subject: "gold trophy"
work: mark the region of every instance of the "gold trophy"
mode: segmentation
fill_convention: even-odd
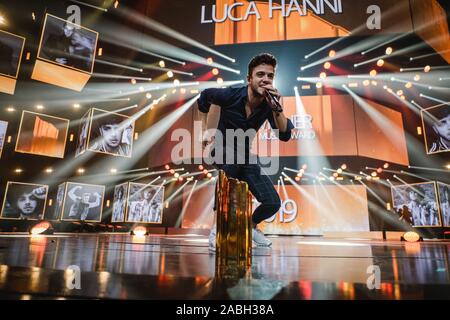
[[[244,270],[251,267],[252,259],[252,196],[248,189],[247,183],[235,179],[227,178],[224,171],[220,169],[219,174],[219,179],[216,187],[217,205],[217,219],[216,248],[216,268],[234,268]]]

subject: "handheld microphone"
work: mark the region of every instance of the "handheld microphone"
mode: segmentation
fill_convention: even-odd
[[[275,112],[279,113],[283,112],[283,109],[281,105],[276,96],[275,96],[268,90],[266,90],[266,91],[271,99],[272,100],[272,104],[275,108],[274,109]]]

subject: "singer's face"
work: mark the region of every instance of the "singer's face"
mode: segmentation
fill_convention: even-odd
[[[267,86],[271,87],[273,84],[275,73],[274,67],[270,65],[265,64],[261,64],[254,68],[251,75],[248,79],[249,85],[256,97],[257,96],[264,96],[265,91]]]

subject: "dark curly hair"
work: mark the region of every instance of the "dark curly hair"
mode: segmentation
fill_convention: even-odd
[[[254,69],[256,67],[260,65],[265,64],[273,66],[275,70],[277,65],[277,61],[275,57],[272,55],[268,53],[263,53],[253,57],[248,66],[248,77],[250,77],[251,76]]]

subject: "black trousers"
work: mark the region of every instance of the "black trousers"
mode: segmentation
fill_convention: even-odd
[[[258,224],[276,214],[280,208],[281,202],[278,194],[275,189],[271,180],[265,175],[261,173],[261,167],[257,164],[245,165],[227,164],[225,165],[216,165],[218,170],[223,170],[228,178],[232,178],[247,182],[249,189],[253,195],[261,205],[253,212],[252,219],[254,224]],[[214,210],[216,210],[217,197],[215,200]]]

